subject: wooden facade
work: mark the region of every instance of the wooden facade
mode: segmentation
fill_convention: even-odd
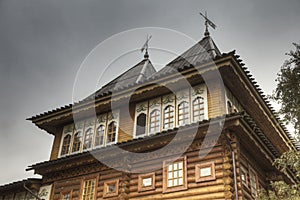
[[[186,63],[178,58],[168,64],[178,71],[176,73],[160,71],[154,73],[147,58],[122,75],[134,78],[133,70],[149,69],[151,79],[138,82],[128,83],[121,88],[114,89],[110,84],[96,92],[96,99],[90,99],[30,118],[31,121],[54,136],[50,160],[32,165],[27,169],[43,176],[42,186],[49,186],[51,200],[112,199],[141,199],[145,200],[156,199],[255,199],[260,189],[268,189],[270,179],[279,178],[291,183],[296,179],[292,172],[283,175],[272,165],[273,161],[285,151],[296,148],[282,125],[278,125],[278,120],[260,90],[244,67],[238,55],[233,52],[221,54],[210,37],[206,36],[197,45],[202,45],[206,51],[215,53],[198,59],[202,52],[195,52],[195,46],[183,54],[196,57],[197,63]],[[138,137],[136,125],[138,114],[145,112],[143,136]],[[130,157],[113,151],[113,146],[134,153],[144,155],[139,157]],[[82,126],[78,128],[72,114],[73,112],[80,113]],[[191,88],[178,87],[183,80],[187,80]],[[80,150],[71,152],[79,137]],[[111,102],[117,105],[117,113],[112,113]],[[223,83],[214,78],[215,72],[221,75]],[[153,112],[158,112],[154,121],[150,121]],[[167,106],[171,106],[168,115],[163,114]],[[171,144],[167,151],[155,152]],[[171,125],[165,128],[166,115]],[[110,127],[111,122],[115,122],[116,130]],[[92,138],[88,137],[89,131],[94,132]],[[183,102],[187,103],[185,108],[180,107]],[[102,116],[108,116],[102,121],[98,119]],[[151,132],[150,127],[154,127],[155,132]],[[169,96],[175,97],[164,101]],[[96,110],[96,115],[89,114]],[[172,91],[167,88],[177,88]],[[198,94],[195,88],[200,88]],[[105,129],[100,129],[101,123]],[[126,170],[119,170],[124,168],[126,162]],[[150,83],[155,79],[155,84]],[[190,139],[190,144],[185,146]],[[186,121],[180,121],[186,117]]]

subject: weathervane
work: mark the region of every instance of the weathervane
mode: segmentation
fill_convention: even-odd
[[[148,44],[149,40],[153,37],[150,35],[149,37],[147,34],[147,38],[146,41],[142,47],[141,50],[141,52],[145,51],[144,57],[145,59],[149,58],[148,49]]]
[[[207,13],[205,10],[205,15],[204,15],[200,12],[199,14],[205,19],[205,23],[206,29],[204,34],[205,36],[209,36],[210,32],[209,34],[208,28],[209,24],[214,30],[216,27],[216,26],[212,21],[207,18]]]

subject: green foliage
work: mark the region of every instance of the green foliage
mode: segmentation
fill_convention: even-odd
[[[277,86],[274,92],[273,97],[277,102],[281,104],[281,108],[279,112],[282,115],[285,122],[293,124],[294,128],[295,128],[295,132],[299,134],[300,130],[300,90],[300,45],[295,43],[293,44],[296,48],[295,52],[292,50],[286,54],[291,57],[285,61],[280,71],[276,80]]]
[[[289,200],[299,200],[300,198],[300,191],[299,184],[289,185],[282,181],[278,181],[274,182],[271,182],[271,184],[272,190],[266,191],[261,191],[259,194],[258,199],[261,200],[284,200],[282,199]]]
[[[294,172],[296,176],[300,178],[300,152],[298,151],[291,151],[293,150],[286,152],[279,158],[277,158],[273,164],[281,171],[285,173],[288,168]]]
[[[278,75],[277,82],[277,86],[274,92],[273,97],[277,102],[281,104],[281,108],[279,112],[283,117],[285,122],[293,124],[297,138],[299,139],[300,131],[300,44],[293,44],[296,48],[295,52],[291,50],[287,55],[291,57],[285,61]],[[299,182],[292,184],[287,184],[283,181],[278,181],[274,182],[271,182],[271,190],[265,191],[261,191],[259,194],[258,199],[263,200],[300,200],[300,184]],[[295,150],[291,150],[286,152],[279,158],[273,163],[281,172],[286,173],[288,169],[292,171],[298,179],[300,176],[300,152]]]
[[[294,184],[287,184],[283,181],[278,181],[274,182],[271,182],[271,188],[273,189],[266,191],[264,190],[259,192],[258,199],[261,200],[283,200],[281,199],[290,200],[300,200],[300,184],[299,182]],[[289,169],[293,171],[296,175],[298,177],[300,177],[300,152],[298,151],[288,151],[283,154],[280,158],[276,159],[274,163],[273,163],[280,171],[284,173]]]

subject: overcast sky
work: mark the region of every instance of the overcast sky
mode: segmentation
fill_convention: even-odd
[[[0,185],[32,176],[32,172],[24,172],[28,165],[48,160],[53,139],[51,135],[39,129],[33,124],[25,119],[32,116],[67,104],[72,103],[72,91],[76,74],[83,60],[95,46],[113,35],[130,29],[144,27],[159,27],[171,29],[181,32],[198,41],[203,37],[204,28],[203,21],[198,12],[207,10],[210,18],[216,23],[218,29],[209,31],[221,52],[227,52],[235,49],[258,82],[265,93],[270,94],[274,88],[276,75],[287,56],[283,55],[293,47],[292,42],[300,43],[300,0],[294,0],[285,1],[279,0],[256,0],[252,1],[240,0],[205,1],[197,0],[106,0],[47,0],[0,0],[0,135]],[[156,56],[152,55],[151,59],[159,63],[171,61],[160,59]],[[132,65],[142,60],[142,55],[131,61]],[[187,48],[183,45],[178,45],[178,51],[183,52]],[[120,73],[131,66],[125,66],[115,73]],[[155,44],[155,36],[151,39]]]

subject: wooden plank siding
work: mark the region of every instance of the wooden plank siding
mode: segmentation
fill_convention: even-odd
[[[222,86],[217,83],[213,84],[215,85],[210,85],[210,89],[212,90],[208,90],[208,117],[211,118],[217,117],[226,114],[226,108],[225,95],[225,91],[221,91]]]
[[[118,142],[122,142],[127,141],[133,138],[134,125],[134,121],[135,105],[131,103],[129,107],[126,106],[121,108],[120,109],[119,127],[118,132]]]
[[[62,128],[57,128],[57,131],[55,135],[53,143],[51,152],[50,156],[50,160],[54,160],[58,158],[59,154],[60,147],[62,136],[63,128],[61,127]]]

